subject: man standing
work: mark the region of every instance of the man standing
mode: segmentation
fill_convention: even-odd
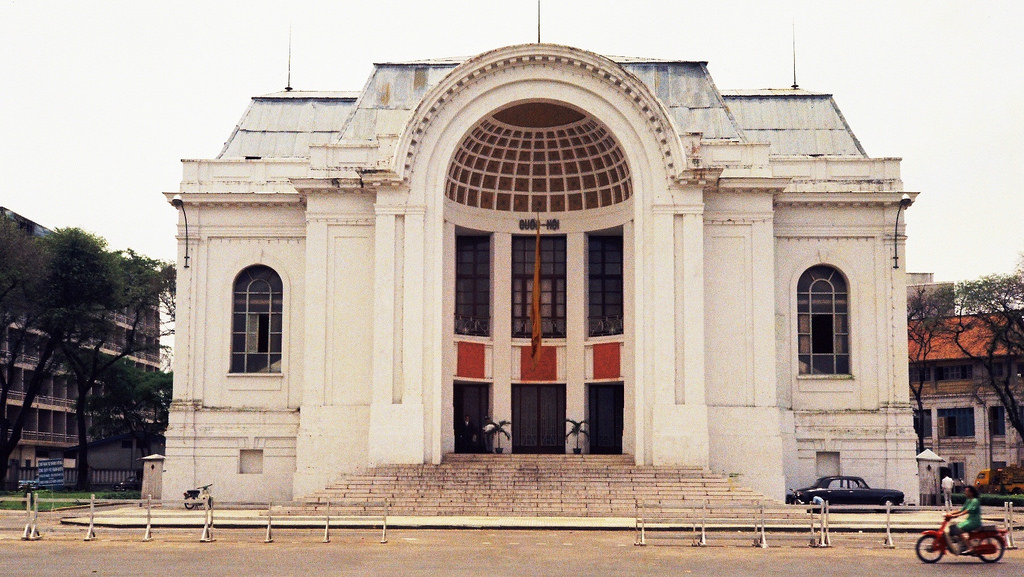
[[[943,495],[945,508],[948,510],[952,508],[951,495],[954,483],[948,472],[941,481],[941,490]]]
[[[474,452],[475,432],[470,416],[466,415],[456,432],[456,453],[467,453]]]

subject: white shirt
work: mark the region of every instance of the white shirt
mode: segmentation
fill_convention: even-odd
[[[941,484],[942,490],[948,493],[952,492],[953,485],[953,481],[951,477],[947,476],[942,479]]]

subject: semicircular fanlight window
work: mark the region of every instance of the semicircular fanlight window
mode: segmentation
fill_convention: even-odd
[[[446,181],[446,196],[457,203],[487,209],[522,212],[564,212],[610,206],[628,199],[632,195],[630,171],[618,142],[604,127],[591,117],[567,107],[550,103],[525,103],[501,110],[480,120],[462,141],[449,168]]]

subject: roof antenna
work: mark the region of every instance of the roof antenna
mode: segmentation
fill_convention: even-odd
[[[289,92],[293,90],[293,87],[291,85],[291,60],[292,38],[292,27],[290,23],[289,30],[288,57],[287,80],[285,91]]]
[[[795,33],[795,18],[792,24],[792,35],[793,57],[793,83],[791,88],[795,90],[799,88],[797,81],[796,70],[796,56]]]
[[[541,0],[538,0],[537,5],[537,43],[540,44],[541,42]]]

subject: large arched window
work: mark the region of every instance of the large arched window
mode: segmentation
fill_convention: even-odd
[[[255,265],[245,269],[237,276],[234,284],[231,357],[231,373],[276,373],[281,371],[283,286],[280,276],[271,268],[261,265]]]
[[[800,277],[797,288],[799,374],[850,374],[849,345],[849,301],[846,281],[839,271],[829,266],[819,265],[810,268]]]

